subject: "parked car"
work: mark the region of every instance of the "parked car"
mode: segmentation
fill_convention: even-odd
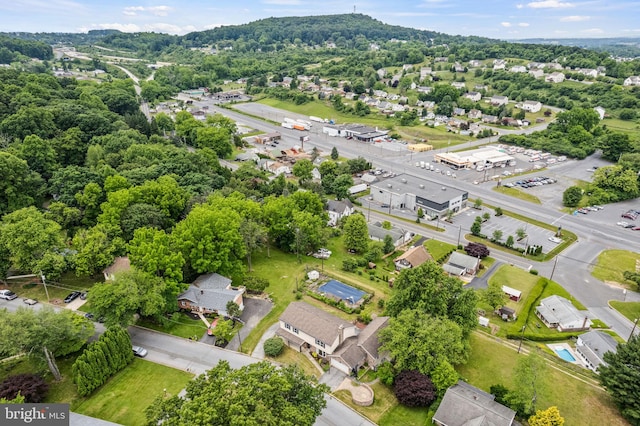
[[[86,300],[88,295],[88,291],[84,291],[86,292],[82,292],[79,297],[80,297],[81,300]]]
[[[34,299],[26,298],[22,300],[24,303],[30,306],[32,306],[38,303],[38,301]]]
[[[17,295],[13,292],[7,289],[3,290],[0,290],[0,299],[11,300],[13,300],[17,298]]]
[[[547,239],[552,242],[557,244],[562,242],[563,241],[559,238],[554,236],[550,237]]]
[[[135,356],[141,357],[141,358],[145,357],[148,353],[148,352],[146,349],[139,346],[132,346],[132,350]]]
[[[66,296],[64,300],[64,303],[69,303],[71,302],[80,296],[81,292],[79,291],[73,291],[73,292]]]

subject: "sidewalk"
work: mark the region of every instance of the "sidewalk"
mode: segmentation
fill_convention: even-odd
[[[279,327],[279,321],[270,326],[267,330],[262,336],[258,343],[251,354],[252,357],[260,359],[265,359],[264,348],[264,342],[269,338],[273,337],[276,331]]]

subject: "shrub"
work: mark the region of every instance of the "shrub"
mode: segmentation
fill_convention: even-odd
[[[385,300],[383,299],[379,299],[377,304],[378,306],[378,308],[383,309],[385,305]]]
[[[530,269],[529,272],[530,274],[534,275],[538,275],[539,272],[538,271],[534,269]]]
[[[464,249],[466,253],[470,256],[484,258],[490,255],[490,251],[486,245],[480,243],[470,242]]]
[[[403,371],[395,378],[394,385],[394,393],[399,402],[404,405],[410,407],[426,407],[432,404],[436,398],[436,390],[429,377],[420,373],[421,372],[410,370],[412,371]]]
[[[33,374],[20,374],[7,377],[0,385],[0,398],[15,399],[20,394],[27,403],[39,403],[43,400],[48,390],[48,385],[44,379],[41,376]]]
[[[264,343],[264,351],[265,355],[272,357],[276,357],[280,355],[284,348],[284,343],[282,339],[278,337],[273,337],[268,339]]]
[[[343,260],[342,265],[342,269],[347,272],[353,272],[357,269],[358,265],[358,263],[355,259],[351,258],[348,258]]]
[[[385,361],[377,367],[377,376],[383,384],[388,386],[392,386],[394,382],[394,369],[392,363]]]

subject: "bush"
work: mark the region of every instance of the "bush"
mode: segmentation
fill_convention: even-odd
[[[436,399],[436,389],[428,376],[424,375],[417,371],[403,371],[395,378],[394,385],[394,393],[399,402],[404,405],[410,407],[426,407],[431,405]]]
[[[342,269],[347,272],[354,272],[358,267],[358,263],[355,259],[351,258],[348,258],[343,260],[342,265]]]
[[[272,357],[276,357],[280,355],[284,348],[284,343],[282,339],[278,337],[273,337],[268,339],[264,343],[264,351],[265,355]]]
[[[530,269],[529,272],[530,274],[534,275],[538,275],[539,272],[538,271],[534,269]]]
[[[48,385],[42,377],[34,374],[20,374],[7,377],[0,385],[0,398],[5,398],[9,400],[17,398],[18,394],[24,397],[26,403],[40,403],[44,398],[48,390]]]
[[[385,305],[385,300],[383,299],[379,299],[377,304],[379,309],[383,309]]]
[[[392,364],[388,361],[385,361],[377,367],[377,376],[383,384],[388,386],[392,386],[394,382],[394,369]]]
[[[464,249],[466,253],[470,256],[484,258],[490,255],[490,251],[486,245],[480,243],[470,242]]]

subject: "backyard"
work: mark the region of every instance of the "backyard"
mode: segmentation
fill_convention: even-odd
[[[550,406],[557,406],[565,420],[565,426],[597,425],[623,425],[627,424],[620,416],[608,395],[604,390],[584,382],[555,368],[546,368],[540,379],[537,389],[537,408],[544,409]],[[474,333],[471,337],[471,355],[467,364],[462,366],[458,366],[457,370],[463,379],[485,391],[489,391],[491,385],[502,384],[508,388],[512,387],[514,370],[517,359],[520,355],[512,348],[501,344],[499,339]]]

